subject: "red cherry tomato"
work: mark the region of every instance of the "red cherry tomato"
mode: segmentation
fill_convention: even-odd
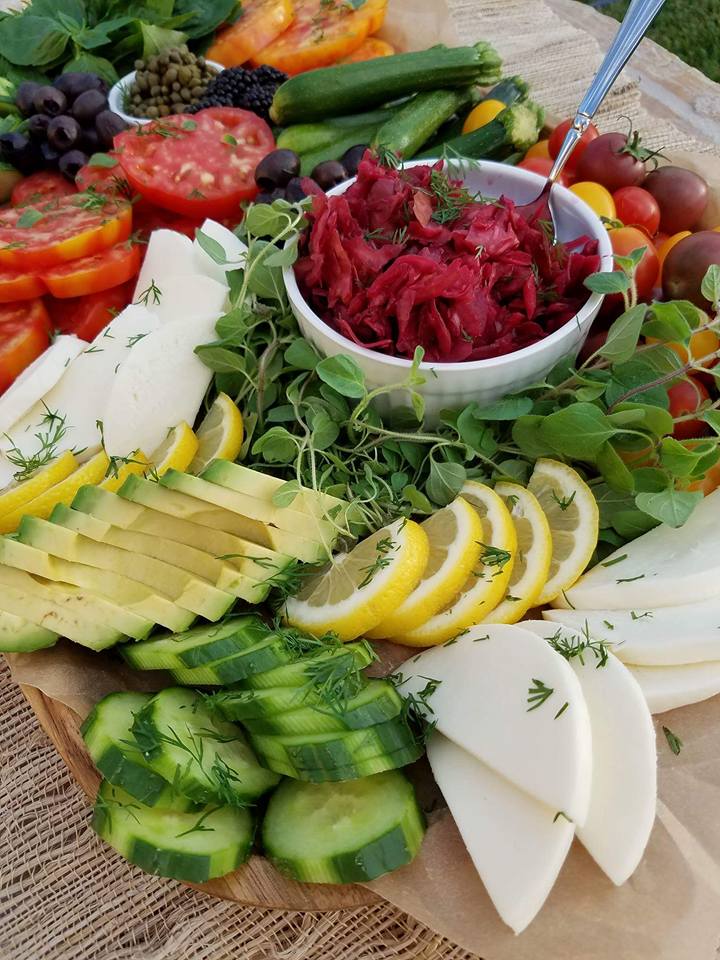
[[[59,197],[72,195],[77,192],[77,188],[61,174],[51,171],[42,171],[30,175],[22,179],[14,188],[11,195],[11,205],[16,207],[35,203],[51,197]]]
[[[565,167],[565,172],[572,177],[576,172],[580,160],[588,144],[599,137],[599,130],[591,123],[574,150]],[[556,159],[566,135],[572,125],[573,119],[567,119],[556,126],[549,138],[548,148],[551,158]]]
[[[553,165],[553,160],[541,157],[532,157],[521,161],[517,165],[519,168],[531,171],[545,177],[549,175]],[[564,171],[557,182],[564,186],[569,186],[571,181]]]
[[[626,226],[636,227],[644,230],[651,237],[655,236],[659,227],[661,214],[659,204],[648,190],[635,186],[627,186],[615,191],[614,196],[617,218]]]
[[[636,135],[628,136],[622,133],[608,133],[600,136],[587,146],[581,157],[577,167],[577,179],[599,182],[613,193],[624,186],[636,186],[642,183],[646,173],[645,164],[642,158],[643,150]]]
[[[634,227],[623,227],[610,230],[609,234],[614,254],[621,256],[627,256],[635,250],[644,247],[645,252],[636,270],[635,277],[639,302],[650,302],[659,274],[659,259],[655,246],[644,231]],[[612,296],[619,299],[619,295]]]
[[[50,319],[41,299],[28,301],[0,306],[0,393],[4,392],[22,371],[49,346]]]
[[[62,333],[73,334],[89,342],[95,338],[119,312],[132,302],[135,280],[101,292],[80,297],[60,300],[49,299],[48,306],[54,327]]]
[[[704,403],[709,399],[709,394],[703,383],[692,377],[688,377],[668,389],[668,396],[670,403],[669,411],[674,418],[682,417],[695,412]],[[675,424],[673,432],[674,439],[683,440],[697,438],[708,434],[710,427],[703,421],[694,419],[679,422]]]

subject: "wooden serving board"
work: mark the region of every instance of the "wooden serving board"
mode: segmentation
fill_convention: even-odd
[[[263,857],[253,855],[247,863],[230,875],[199,885],[190,885],[212,896],[248,905],[303,911],[327,911],[371,905],[379,901],[380,897],[360,885],[301,884],[285,878]],[[60,702],[46,696],[36,688],[22,685],[21,689],[32,707],[41,725],[65,762],[74,778],[90,800],[94,800],[100,778],[86,749],[80,733],[81,720],[76,713]]]

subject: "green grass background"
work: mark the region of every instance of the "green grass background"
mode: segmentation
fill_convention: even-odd
[[[668,0],[648,33],[653,39],[677,55],[686,62],[699,69],[714,81],[720,81],[720,0]],[[605,3],[600,0],[584,0],[602,12],[620,19],[627,9],[629,0]]]

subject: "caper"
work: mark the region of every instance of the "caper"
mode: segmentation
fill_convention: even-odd
[[[170,109],[168,105],[162,104],[157,108],[161,117],[165,117],[170,115]]]
[[[156,119],[159,115],[159,108],[154,106],[147,107],[146,116],[152,119]]]
[[[177,80],[178,72],[176,67],[171,66],[166,70],[165,75],[165,82],[171,84]]]
[[[191,98],[191,91],[185,87],[181,89],[180,94],[181,97],[184,102],[190,102]]]

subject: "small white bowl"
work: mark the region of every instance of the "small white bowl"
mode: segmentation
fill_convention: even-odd
[[[575,317],[558,330],[537,343],[510,354],[483,360],[451,363],[423,362],[419,368],[426,376],[426,383],[418,390],[425,397],[427,415],[432,420],[441,410],[462,407],[473,401],[484,405],[541,380],[563,358],[579,351],[601,306],[603,296],[593,293]],[[293,268],[289,267],[283,272],[289,301],[302,333],[324,357],[344,354],[353,357],[364,372],[369,389],[388,386],[403,381],[411,365],[409,360],[390,356],[359,346],[336,331],[316,314],[300,292]],[[513,166],[484,160],[468,169],[463,180],[470,191],[494,198],[505,195],[520,205],[537,197],[545,180],[539,175]],[[602,271],[613,270],[613,254],[608,232],[598,217],[585,202],[564,187],[556,186],[555,206],[559,239],[567,242],[583,235],[598,239]],[[408,405],[407,394],[399,391],[390,394],[382,406],[386,410]],[[353,179],[333,189],[329,195],[342,194],[351,186]],[[406,167],[436,162],[431,160],[407,162]]]
[[[111,111],[119,115],[126,123],[142,125],[151,122],[151,118],[135,117],[128,114],[122,109],[125,91],[129,89],[134,81],[137,71],[132,71],[120,79],[110,90],[108,94],[108,106]],[[224,65],[213,61],[208,60],[207,63],[211,66],[216,68],[220,72],[225,69]]]

